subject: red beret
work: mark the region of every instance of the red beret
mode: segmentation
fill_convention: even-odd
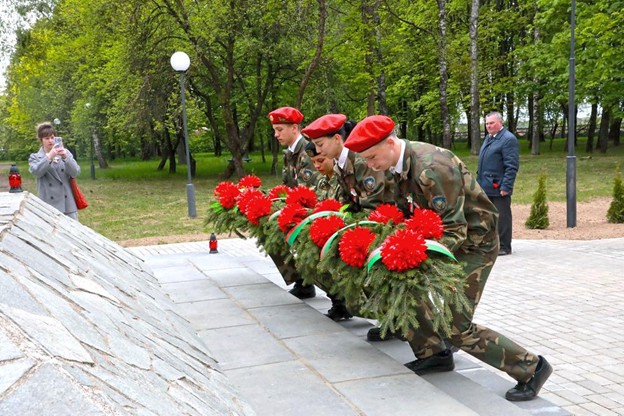
[[[272,124],[298,124],[302,122],[304,117],[302,113],[298,110],[292,107],[281,107],[269,113],[268,116]]]
[[[315,139],[337,133],[344,124],[347,118],[344,114],[327,114],[315,120],[300,132],[310,139]]]
[[[351,132],[344,145],[349,149],[355,152],[361,152],[369,148],[385,139],[393,132],[395,124],[391,118],[381,115],[374,115],[366,118],[359,122]]]

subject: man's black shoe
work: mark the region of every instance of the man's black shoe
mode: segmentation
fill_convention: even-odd
[[[508,391],[505,396],[508,401],[526,401],[534,399],[539,393],[543,385],[552,373],[552,367],[543,356],[539,356],[539,361],[534,376],[526,383],[519,382],[516,386]]]
[[[367,333],[367,340],[369,341],[376,342],[390,340],[396,338],[401,340],[406,341],[406,338],[399,333],[395,332],[387,331],[384,337],[381,336],[381,328],[377,327],[372,327]]]
[[[347,320],[353,317],[353,316],[347,309],[343,301],[336,301],[332,300],[332,306],[325,315],[331,319],[337,322],[343,320]]]
[[[288,292],[299,299],[303,299],[312,298],[316,296],[315,289],[315,285],[304,285],[302,280],[297,280],[294,285],[294,287]]]
[[[498,256],[502,256],[509,255],[511,254],[511,250],[507,251],[509,250],[500,250],[498,254]]]
[[[418,359],[404,365],[418,375],[423,375],[433,373],[451,371],[455,369],[452,351],[446,350],[424,359]]]

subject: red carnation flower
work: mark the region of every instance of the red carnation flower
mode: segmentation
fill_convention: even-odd
[[[317,195],[312,189],[302,185],[297,186],[297,187],[289,189],[288,195],[286,198],[286,204],[298,204],[302,206],[307,208],[311,208],[315,206],[317,202]]]
[[[380,204],[374,211],[370,213],[368,219],[374,221],[386,224],[392,221],[393,225],[397,225],[404,221],[404,217],[403,213],[394,205],[390,204]]]
[[[307,209],[298,204],[287,204],[281,211],[278,217],[278,223],[279,227],[282,232],[287,233],[291,228],[295,226],[304,219],[307,215]]]
[[[248,221],[255,225],[259,225],[259,220],[263,217],[269,215],[271,211],[272,201],[268,196],[265,196],[260,193],[260,195],[256,195],[250,199],[249,204],[245,213]]]
[[[248,209],[250,205],[254,203],[257,198],[264,196],[261,191],[251,188],[243,191],[236,199],[238,208],[241,213],[246,214]]]
[[[287,195],[290,188],[286,185],[282,184],[278,185],[271,189],[268,196],[272,200],[279,198],[285,198]]]
[[[416,209],[411,218],[405,222],[407,228],[418,232],[426,239],[440,239],[443,235],[444,229],[442,219],[435,211],[428,209]]]
[[[236,203],[236,199],[240,193],[240,191],[234,183],[230,182],[220,182],[215,188],[214,192],[214,196],[218,199],[221,206],[226,209],[230,209],[234,207]]]
[[[345,224],[342,218],[334,215],[331,215],[326,217],[322,217],[314,220],[310,228],[310,238],[318,247],[322,247],[333,234],[340,229],[345,226]]]
[[[314,208],[313,213],[315,213],[325,211],[334,211],[338,212],[341,209],[342,205],[340,202],[335,199],[330,198],[322,201],[318,202]]]
[[[261,185],[261,179],[258,177],[254,175],[247,175],[245,176],[239,180],[238,185],[239,188],[259,188]]]
[[[369,254],[370,247],[376,237],[375,233],[369,229],[364,227],[357,226],[345,232],[339,243],[339,254],[342,261],[351,266],[360,268],[364,265]]]
[[[417,267],[423,261],[427,259],[426,250],[426,246],[424,238],[416,231],[409,229],[401,229],[386,238],[381,247],[381,256],[382,262],[389,270],[401,272]]]

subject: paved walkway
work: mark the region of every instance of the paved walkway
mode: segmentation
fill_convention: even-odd
[[[555,370],[536,401],[514,404],[503,399],[504,392],[513,385],[512,380],[497,370],[487,368],[463,352],[456,354],[456,372],[417,377],[401,365],[413,359],[407,344],[397,340],[380,343],[366,343],[365,334],[372,323],[358,318],[338,324],[321,315],[331,304],[324,295],[302,302],[286,293],[279,274],[269,259],[260,254],[252,241],[233,239],[219,241],[219,254],[208,254],[208,242],[130,248],[132,252],[145,259],[164,288],[204,340],[229,377],[260,415],[354,415],[449,414],[508,415],[523,414],[624,416],[624,238],[594,241],[514,241],[514,255],[498,258],[474,320],[500,331],[529,349],[548,358]]]

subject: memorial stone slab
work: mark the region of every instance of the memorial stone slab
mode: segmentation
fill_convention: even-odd
[[[177,309],[142,259],[44,203],[29,192],[12,194],[3,191],[0,195],[0,415],[36,415],[75,416],[132,414],[149,416],[160,415],[255,415],[254,411],[222,372],[206,346],[186,319],[173,310]]]

